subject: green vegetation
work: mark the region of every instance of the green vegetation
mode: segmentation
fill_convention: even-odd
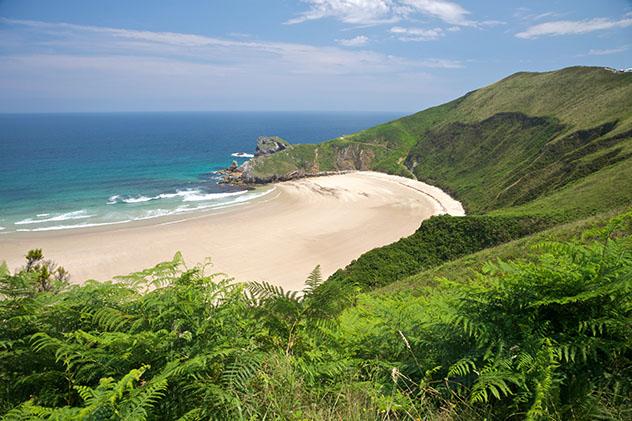
[[[374,291],[375,294],[387,294],[403,292],[420,293],[425,287],[436,284],[435,279],[442,278],[468,279],[472,277],[483,269],[487,262],[495,259],[531,261],[537,256],[532,252],[539,243],[554,241],[571,241],[581,238],[583,232],[604,226],[610,218],[625,211],[615,210],[576,221],[556,225],[551,228],[507,242],[480,250],[456,259],[446,261],[406,277],[396,280]]]
[[[112,282],[70,286],[58,279],[41,289],[42,266],[28,267],[12,276],[5,268],[0,276],[0,381],[0,408],[6,419],[408,419],[508,419],[628,419],[632,414],[632,340],[629,333],[632,320],[632,211],[584,232],[580,238],[565,243],[545,242],[532,251],[532,261],[497,261],[485,264],[481,271],[468,279],[443,280],[413,293],[353,295],[353,291],[336,282],[321,283],[318,267],[308,279],[302,296],[268,284],[231,284],[215,275],[204,275],[204,267],[186,268],[178,254],[174,260]]]
[[[613,191],[625,191],[624,197],[616,206],[628,204],[631,189],[627,186],[629,177],[614,172],[604,174],[617,164],[625,171],[632,167],[632,73],[615,72],[602,68],[574,67],[552,72],[538,73],[518,73],[446,104],[428,109],[404,118],[318,145],[301,145],[268,157],[254,160],[254,175],[263,179],[305,169],[309,172],[358,169],[378,171],[421,179],[453,193],[471,213],[482,213],[511,207],[513,215],[519,211],[561,215],[570,220],[611,209],[611,200],[601,201]],[[550,197],[559,192],[565,200],[549,199],[529,207],[536,199]],[[585,207],[585,197],[592,202],[589,209]],[[580,183],[595,174],[591,182]]]
[[[7,419],[201,420],[206,419],[280,420],[513,419],[545,420],[632,419],[632,112],[632,75],[598,68],[576,67],[548,73],[519,73],[446,104],[361,132],[317,145],[298,145],[253,161],[253,174],[261,180],[328,171],[359,169],[381,171],[426,180],[455,194],[471,213],[465,217],[438,216],[423,222],[414,235],[367,253],[323,283],[316,267],[301,294],[264,283],[238,284],[207,273],[207,266],[187,267],[179,254],[170,262],[106,283],[67,284],[67,271],[44,258],[41,250],[29,251],[24,268],[13,274],[0,265],[0,415]]]
[[[546,218],[530,217],[475,216],[455,217],[445,215],[433,217],[423,222],[418,230],[412,235],[390,245],[374,249],[364,254],[344,269],[339,270],[330,277],[328,281],[345,283],[359,287],[364,291],[383,286],[447,261],[527,235],[553,225],[554,221]]]
[[[541,214],[555,215],[568,220],[572,220],[627,206],[632,205],[632,189],[629,184],[632,179],[632,162],[628,160],[617,163],[569,184],[563,188],[559,189],[525,204],[493,211],[489,214],[515,215],[534,214]]]

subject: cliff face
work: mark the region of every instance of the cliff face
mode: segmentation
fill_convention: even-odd
[[[371,170],[375,157],[375,152],[358,144],[325,146],[319,145],[293,145],[281,138],[274,136],[263,136],[257,139],[257,146],[255,157],[236,168],[233,166],[220,172],[223,176],[223,182],[233,184],[263,184],[280,181],[286,181],[299,178],[335,174],[357,170]]]
[[[330,148],[322,148],[318,145],[297,145],[288,147],[266,155],[261,155],[243,164],[240,168],[241,174],[238,182],[248,184],[263,184],[280,181],[286,181],[299,178],[336,174],[358,170],[371,170],[375,156],[374,152],[356,144]]]
[[[371,170],[373,162],[375,158],[375,153],[370,149],[364,148],[362,145],[356,144],[335,148],[334,161],[335,168],[340,171],[359,170]]]

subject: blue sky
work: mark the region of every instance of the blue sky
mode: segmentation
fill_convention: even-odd
[[[632,68],[632,0],[477,1],[457,0],[125,0],[0,0],[0,112],[276,110],[346,110],[415,111],[447,101],[518,71],[546,71],[574,65]]]

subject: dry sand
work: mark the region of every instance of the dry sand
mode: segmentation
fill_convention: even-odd
[[[182,218],[166,218],[143,222],[73,230],[33,233],[13,233],[0,236],[0,254],[12,269],[22,265],[25,252],[33,248],[42,248],[45,255],[69,269],[73,283],[88,279],[104,280],[150,267],[159,262],[171,259],[176,251],[181,251],[186,261],[192,265],[210,257],[213,263],[213,271],[226,273],[240,281],[265,280],[288,289],[301,289],[309,272],[320,263],[324,277],[345,266],[368,250],[391,243],[413,233],[424,219],[436,214],[464,215],[461,205],[439,189],[417,181],[373,172],[356,172],[346,174],[304,179],[276,184],[270,193],[241,206]]]

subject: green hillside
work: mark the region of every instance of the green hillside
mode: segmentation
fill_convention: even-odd
[[[0,416],[9,420],[378,420],[630,420],[632,411],[632,74],[598,68],[576,67],[548,73],[518,73],[456,100],[368,130],[316,145],[298,145],[252,161],[247,175],[260,182],[342,170],[377,170],[426,180],[453,193],[468,209],[467,217],[437,216],[422,222],[415,234],[365,254],[323,282],[317,266],[300,294],[265,283],[238,284],[207,273],[205,266],[187,267],[179,255],[153,268],[105,283],[90,281],[81,286],[66,284],[64,271],[43,257],[40,249],[28,253],[24,268],[14,274],[0,264]]]
[[[301,145],[254,162],[253,175],[261,179],[293,172],[306,173],[352,169],[380,171],[417,178],[439,186],[453,193],[470,212],[480,212],[521,205],[558,191],[574,182],[619,162],[627,162],[621,167],[630,167],[632,152],[632,73],[616,72],[602,68],[576,67],[553,72],[539,73],[517,73],[494,84],[470,93],[456,100],[374,128],[317,145]],[[594,182],[583,189],[581,194],[598,195],[604,185]],[[581,196],[575,196],[575,201],[561,201],[562,209],[544,209],[561,212],[581,202]],[[619,188],[625,190],[623,183]]]
[[[551,224],[579,219],[632,205],[632,74],[614,72],[601,68],[576,67],[547,73],[517,73],[490,86],[470,93],[457,100],[345,138],[344,142],[357,141],[372,145],[378,139],[401,139],[393,151],[395,163],[405,165],[409,175],[444,188],[462,201],[469,214],[463,218],[454,218],[445,232],[436,231],[437,222],[427,221],[411,236],[393,244],[370,251],[333,275],[330,280],[352,283],[364,289],[368,286],[380,286],[401,280],[407,276],[466,254],[546,228],[542,222],[531,224],[529,232],[499,230],[508,223],[507,216],[519,225],[524,217]],[[494,232],[485,242],[479,242],[470,230],[474,225],[479,234]],[[334,140],[322,147],[339,147],[341,140]],[[488,213],[484,220],[471,216]]]

